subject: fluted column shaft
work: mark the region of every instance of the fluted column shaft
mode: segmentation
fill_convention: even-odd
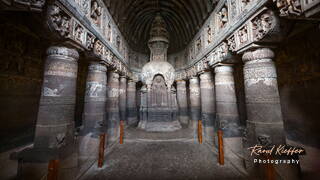
[[[104,120],[106,116],[105,110],[106,106],[106,101],[107,89],[106,85],[107,81],[107,76],[106,72],[107,70],[106,66],[95,61],[89,63],[86,85],[85,100],[83,118],[83,128],[80,133],[79,152],[79,158],[80,166],[84,163],[91,162],[96,160],[99,146],[99,135],[106,130],[105,129]]]
[[[215,96],[213,79],[212,74],[210,71],[205,71],[200,74],[200,78],[201,102],[201,118],[203,126],[205,140],[211,144],[213,144],[215,117],[216,114],[215,109]]]
[[[127,90],[127,117],[128,125],[133,126],[133,125],[137,125],[138,121],[137,116],[137,111],[136,94],[136,82],[132,80],[130,80],[128,81]]]
[[[187,126],[189,122],[188,109],[187,95],[186,82],[185,80],[178,80],[177,83],[177,101],[179,109],[179,119],[181,124]]]
[[[189,125],[194,131],[194,138],[196,141],[197,137],[197,123],[199,119],[200,121],[201,115],[201,104],[200,93],[199,78],[196,76],[192,77],[191,77],[189,81],[190,99],[190,105],[191,121]]]
[[[111,71],[108,76],[108,90],[107,111],[107,124],[108,144],[115,142],[119,135],[120,114],[119,109],[119,75],[117,72]]]
[[[120,120],[125,121],[126,123],[127,119],[126,117],[127,101],[127,80],[125,76],[121,76],[120,78],[119,95],[119,100],[120,116]]]

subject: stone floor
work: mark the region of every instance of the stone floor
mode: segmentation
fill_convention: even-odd
[[[208,145],[194,143],[191,139],[185,138],[179,138],[183,136],[181,135],[190,134],[186,129],[179,132],[178,131],[171,133],[154,133],[150,136],[138,130],[127,130],[126,135],[125,143],[121,145],[117,145],[110,153],[106,155],[105,164],[101,169],[97,168],[97,164],[94,164],[80,179],[84,180],[91,179],[100,180],[98,179],[118,180],[126,179],[130,180],[141,179],[151,179],[155,180],[160,179],[162,180],[171,179],[177,180],[182,179],[184,180],[191,179],[246,179],[242,174],[227,161],[224,166],[218,165],[216,153],[210,149]]]

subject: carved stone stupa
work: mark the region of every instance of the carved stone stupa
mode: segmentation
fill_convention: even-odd
[[[177,104],[174,87],[172,85],[174,81],[175,73],[174,75],[175,70],[171,64],[167,62],[167,51],[169,42],[168,37],[168,32],[165,23],[159,13],[154,20],[151,28],[150,37],[148,44],[151,52],[150,57],[150,62],[144,65],[142,69],[141,78],[144,85],[147,91],[141,92],[146,94],[146,98],[140,99],[145,106],[139,110],[143,118],[140,119],[139,127],[148,131],[174,131],[180,129],[181,127],[176,115],[177,111]]]

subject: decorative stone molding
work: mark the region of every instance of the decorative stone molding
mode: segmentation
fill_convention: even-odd
[[[279,19],[277,17],[274,12],[266,8],[264,8],[251,18],[243,25],[234,32],[231,36],[227,38],[229,47],[229,51],[230,50],[234,52],[240,53],[249,48],[262,44],[266,42],[278,42],[281,40],[279,36],[281,34],[280,31]]]
[[[117,52],[108,44],[104,38],[95,32],[93,32],[74,16],[72,10],[66,9],[63,3],[67,3],[66,1],[60,2],[56,1],[48,6],[47,13],[47,22],[49,30],[55,33],[57,38],[69,42],[69,44],[73,45],[77,48],[84,50],[99,59],[105,64],[114,67],[120,74],[127,75],[129,70],[126,64],[124,63],[125,59],[121,59],[128,56],[124,55],[120,58],[117,54],[121,51]],[[90,10],[89,16],[90,16],[92,22],[97,25],[101,25],[102,12],[103,12],[101,4],[103,2],[98,2],[97,0],[93,0],[90,5],[86,2],[81,0],[77,0],[75,3],[80,6],[81,6],[80,10]],[[68,3],[71,3],[69,0]],[[126,47],[122,47],[126,49]]]

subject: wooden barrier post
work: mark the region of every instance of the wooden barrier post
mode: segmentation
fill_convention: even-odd
[[[59,164],[59,160],[50,160],[48,165],[48,169],[47,180],[58,180],[58,172]]]
[[[273,180],[277,179],[275,177],[275,170],[273,164],[266,164],[265,167],[265,174],[266,180]],[[272,160],[272,159],[271,155],[267,155],[265,159],[268,160],[268,159]]]
[[[219,163],[220,165],[224,165],[224,158],[223,143],[223,132],[222,130],[218,130],[218,143],[219,159]]]
[[[103,165],[104,158],[105,142],[106,134],[104,133],[102,134],[100,134],[100,138],[99,151],[98,163],[98,167],[101,168]]]
[[[124,124],[122,120],[120,122],[120,144],[123,144],[124,128]]]
[[[201,145],[202,143],[202,121],[200,120],[198,120],[198,140]]]

